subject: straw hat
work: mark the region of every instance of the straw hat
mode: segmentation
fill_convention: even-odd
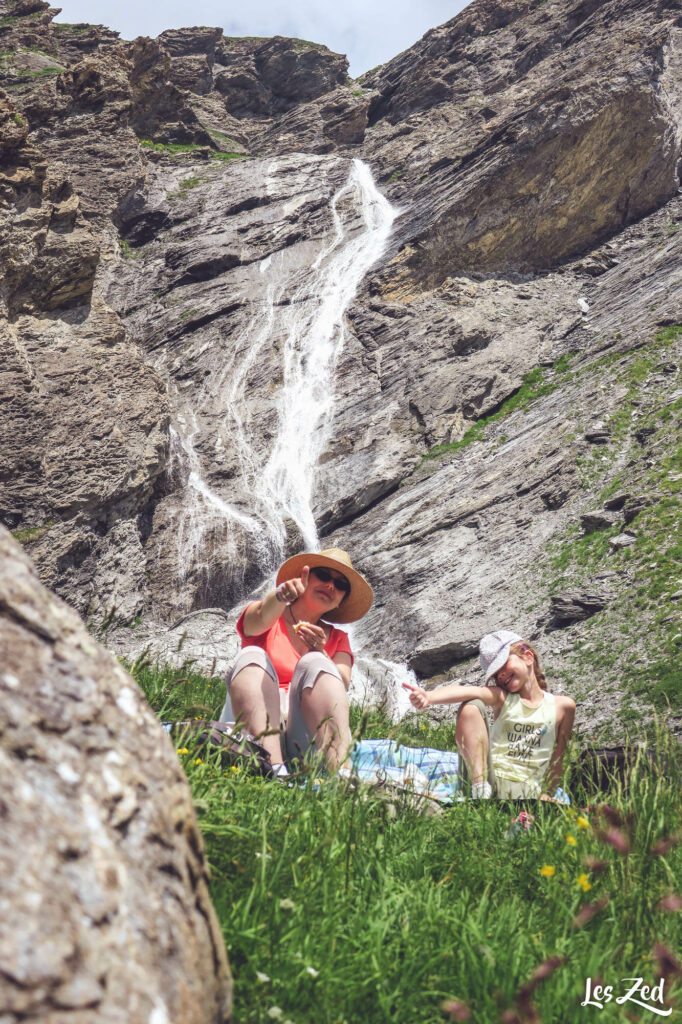
[[[304,566],[315,567],[327,567],[341,573],[348,579],[351,588],[339,607],[327,613],[322,617],[327,621],[338,623],[349,623],[362,618],[369,610],[373,602],[373,590],[366,580],[353,568],[349,554],[341,549],[332,548],[316,553],[302,553],[288,559],[280,568],[277,575],[277,585],[285,581],[299,576]]]

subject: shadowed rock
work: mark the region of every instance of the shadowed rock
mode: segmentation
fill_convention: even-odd
[[[616,522],[618,517],[613,513],[598,511],[593,511],[581,515],[581,526],[584,534],[589,534],[597,530],[603,529],[611,526]]]
[[[552,597],[551,602],[549,625],[550,630],[564,628],[572,624],[589,618],[606,608],[606,600],[601,596],[589,593],[575,592],[570,592]]]

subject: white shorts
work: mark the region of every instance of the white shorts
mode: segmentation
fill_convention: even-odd
[[[284,729],[287,760],[301,757],[310,749],[314,750],[315,746],[313,738],[306,726],[301,708],[301,694],[308,687],[312,688],[320,674],[326,673],[334,676],[343,682],[339,669],[331,659],[321,652],[311,651],[300,658],[295,669],[288,692],[280,687],[280,726]],[[226,701],[220,717],[220,722],[235,722],[230,696],[230,683],[239,671],[249,665],[256,665],[265,671],[279,687],[279,682],[276,671],[266,651],[260,647],[253,645],[242,648],[226,677],[227,691]]]

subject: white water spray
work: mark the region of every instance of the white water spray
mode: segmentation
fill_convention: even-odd
[[[333,197],[331,205],[335,233],[330,243],[320,254],[284,312],[285,339],[283,384],[279,400],[279,430],[270,456],[257,482],[257,492],[263,501],[278,511],[281,519],[289,518],[297,524],[307,548],[315,549],[320,545],[313,513],[313,498],[318,460],[329,439],[334,406],[334,371],[346,338],[345,313],[365,275],[383,253],[397,212],[377,190],[369,168],[359,160],[354,160],[348,181]],[[343,208],[350,205],[365,227],[363,231],[354,233]],[[317,296],[317,302],[304,301],[307,296]]]
[[[397,212],[377,189],[368,166],[354,159],[347,181],[331,198],[332,235],[309,268],[288,268],[286,250],[261,261],[260,272],[267,280],[266,293],[234,347],[235,357],[226,361],[210,383],[211,394],[225,409],[225,430],[240,462],[240,489],[249,496],[249,514],[219,499],[204,480],[194,442],[198,431],[195,412],[182,431],[182,444],[190,464],[187,482],[198,500],[189,499],[189,521],[183,532],[188,562],[197,557],[202,537],[217,514],[222,516],[229,531],[247,531],[262,557],[264,574],[281,561],[290,523],[296,525],[308,550],[320,548],[313,508],[318,459],[329,441],[334,409],[335,369],[346,339],[345,314],[364,276],[383,253]],[[258,432],[248,394],[250,374],[278,342],[282,349],[282,380],[277,399],[277,431],[268,452],[256,443]]]

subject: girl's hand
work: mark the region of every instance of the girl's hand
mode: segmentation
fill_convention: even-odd
[[[281,583],[277,589],[278,596],[281,595],[280,599],[286,603],[291,604],[304,594],[308,584],[309,566],[304,566],[301,572],[301,576]]]
[[[317,626],[307,622],[298,622],[295,628],[296,635],[304,641],[311,650],[316,651],[323,651],[327,639],[325,631],[322,627]]]
[[[431,701],[429,693],[424,689],[413,684],[404,682],[402,685],[404,689],[408,690],[410,695],[409,698],[412,705],[419,710],[423,710],[430,705]]]

